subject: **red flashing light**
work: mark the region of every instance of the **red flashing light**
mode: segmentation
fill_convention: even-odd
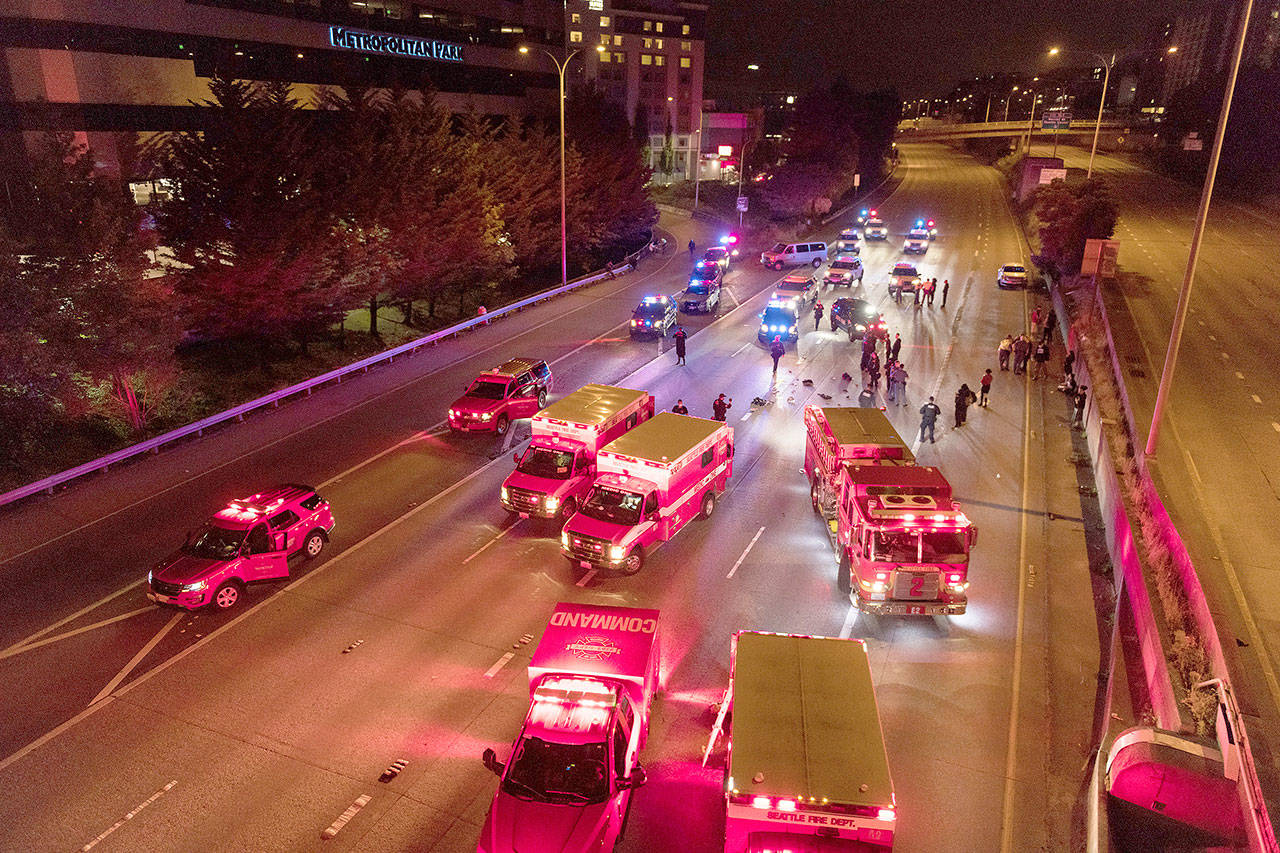
[[[935,223],[934,224],[934,220],[929,219],[927,223],[929,227],[933,227]]]
[[[772,802],[769,797],[758,796],[753,798],[752,805],[754,808],[767,810],[772,807]]]
[[[962,577],[960,573],[952,573],[947,576],[950,583],[958,583],[961,581]]]
[[[892,808],[883,808],[878,810],[877,817],[879,820],[886,821],[894,821],[896,818],[896,810]]]

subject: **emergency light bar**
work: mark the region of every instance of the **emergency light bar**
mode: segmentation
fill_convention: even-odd
[[[613,707],[617,702],[617,694],[606,685],[594,680],[575,678],[552,678],[543,682],[535,689],[533,697],[535,702],[565,705],[605,708]]]
[[[661,304],[666,302],[668,298],[664,295],[659,295],[655,296],[649,295],[651,296],[645,296],[641,299],[643,304]]]

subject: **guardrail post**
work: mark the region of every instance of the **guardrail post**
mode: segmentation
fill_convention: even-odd
[[[244,416],[241,412],[241,414],[237,414],[236,417],[237,422],[243,422],[244,418]]]

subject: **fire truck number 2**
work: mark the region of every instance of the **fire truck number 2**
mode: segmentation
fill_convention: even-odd
[[[924,575],[915,575],[912,580],[910,590],[910,595],[913,597],[920,597],[923,593],[924,579]]]

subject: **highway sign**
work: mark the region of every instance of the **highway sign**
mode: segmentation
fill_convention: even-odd
[[[748,212],[748,197],[744,196],[738,196],[736,206],[737,211],[742,212]]]
[[[1069,110],[1056,109],[1052,110],[1046,110],[1042,115],[1042,129],[1046,130],[1059,129],[1069,129],[1072,119],[1072,115]]]

